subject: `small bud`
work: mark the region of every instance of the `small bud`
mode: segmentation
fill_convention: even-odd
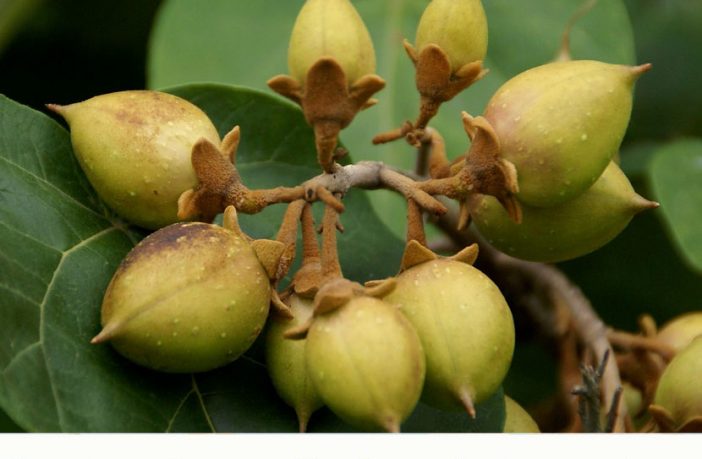
[[[484,60],[487,52],[488,36],[488,24],[482,4],[480,0],[433,0],[426,8],[420,20],[416,35],[416,48],[420,54],[424,47],[431,44],[439,46],[446,54],[449,60],[452,73],[456,72],[463,66],[472,62]]]
[[[74,151],[84,172],[100,197],[122,217],[142,227],[156,229],[178,221],[177,214],[179,195],[198,184],[191,162],[191,151],[194,144],[203,137],[218,146],[220,142],[217,130],[204,112],[186,100],[169,94],[152,91],[125,91],[98,96],[82,102],[64,106],[49,105],[69,123]]]
[[[305,81],[309,70],[320,58],[334,58],[345,72],[349,86],[363,76],[375,73],[375,54],[370,35],[357,11],[349,0],[307,0],[297,17],[290,40],[288,55],[289,73],[302,85]]]
[[[512,256],[530,261],[555,262],[576,258],[596,250],[616,237],[628,224],[635,214],[649,208],[656,208],[658,204],[647,200],[636,194],[629,181],[616,163],[611,162],[608,168],[591,188],[573,199],[562,204],[550,207],[535,207],[522,205],[522,223],[518,224],[512,221],[498,201],[489,196],[482,196],[470,205],[474,221],[480,233],[495,247]]]

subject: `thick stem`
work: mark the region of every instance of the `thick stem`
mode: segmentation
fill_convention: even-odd
[[[426,234],[425,235],[423,216],[422,211],[418,204],[413,200],[411,199],[407,201],[407,233],[406,238],[407,242],[414,240],[425,246],[427,245]]]
[[[324,281],[336,278],[342,277],[342,273],[338,255],[337,237],[336,236],[338,220],[338,214],[332,206],[325,206],[325,210],[322,223],[323,232],[322,237],[322,251],[321,258],[322,274]]]

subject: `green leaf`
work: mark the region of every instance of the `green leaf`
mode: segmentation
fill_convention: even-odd
[[[0,0],[0,53],[4,50],[5,46],[11,41],[14,36],[21,28],[24,24],[32,15],[37,8],[41,6],[43,0]]]
[[[17,425],[14,422],[4,411],[0,409],[0,433],[20,433],[24,431]]]
[[[702,93],[699,89],[699,77],[702,73],[702,60],[696,58],[697,52],[702,46],[702,35],[699,30],[699,25],[702,21],[702,1],[659,1],[625,0],[630,12],[636,38],[636,48],[640,61],[653,63],[654,68],[637,83],[636,96],[629,136],[633,139],[655,139],[689,136],[702,136],[702,119],[699,115],[699,108],[702,104]]]
[[[649,176],[653,193],[661,205],[659,214],[663,219],[670,234],[682,256],[693,270],[702,273],[702,208],[702,139],[689,139],[667,144],[656,151],[649,167]]]
[[[150,45],[148,66],[149,86],[155,88],[198,81],[209,81],[239,84],[267,90],[265,82],[273,76],[287,72],[287,46],[295,18],[304,0],[277,1],[211,0],[207,8],[188,0],[170,0],[163,5],[157,18]],[[444,107],[432,124],[444,135],[450,155],[454,157],[464,153],[469,144],[461,125],[460,112],[480,113],[495,90],[508,79],[527,68],[545,63],[554,57],[560,45],[560,37],[570,16],[581,6],[583,0],[531,0],[527,3],[508,0],[492,0],[484,3],[490,27],[487,66],[490,70],[488,76]],[[397,0],[385,2],[374,0],[354,1],[374,40],[380,76],[387,80],[387,87],[377,95],[380,104],[360,114],[342,134],[342,140],[357,160],[376,159],[407,169],[413,167],[415,152],[402,143],[373,147],[369,140],[377,133],[398,127],[403,121],[417,117],[418,99],[414,83],[414,70],[402,47],[402,38],[414,41],[416,26],[427,0]],[[572,33],[573,58],[601,60],[614,63],[634,63],[633,37],[626,10],[621,0],[599,1],[589,14],[576,23]],[[373,203],[383,221],[399,236],[404,232],[404,204],[399,196],[389,193],[375,193]]]

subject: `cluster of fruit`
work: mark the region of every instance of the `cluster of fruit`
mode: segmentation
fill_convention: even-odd
[[[223,227],[207,223],[178,223],[179,203],[203,204],[192,196],[206,194],[195,173],[193,148],[207,141],[229,162],[238,142],[238,129],[221,139],[207,116],[191,103],[167,94],[147,91],[131,91],[99,96],[79,104],[51,107],[68,121],[78,161],[101,198],[123,218],[154,231],[127,255],[109,284],[102,307],[102,330],[92,342],[110,341],[121,354],[142,365],[167,372],[198,372],[220,367],[240,357],[263,331],[272,303],[292,317],[270,317],[266,340],[268,369],[279,394],[296,410],[302,427],[314,410],[325,404],[345,421],[362,429],[396,431],[421,399],[441,409],[462,408],[475,417],[475,406],[498,390],[511,362],[515,338],[511,311],[494,282],[472,266],[478,248],[470,247],[451,258],[440,258],[410,237],[398,277],[363,287],[322,266],[311,289],[294,284],[280,297],[276,287],[281,278],[281,258],[289,247],[279,241],[251,240],[237,225],[237,205],[226,207]],[[632,83],[648,66],[626,67],[591,61],[565,61],[530,69],[507,83],[494,96],[480,122],[465,124],[470,136],[479,127],[495,134],[493,157],[506,183],[480,184],[490,173],[474,160],[478,152],[442,168],[454,174],[467,169],[473,184],[459,197],[467,202],[478,228],[498,249],[529,260],[556,261],[583,255],[604,244],[623,229],[636,211],[655,205],[636,195],[614,160],[630,116]],[[298,103],[315,132],[318,162],[329,176],[341,167],[335,161],[338,134],[360,111],[376,102],[369,97],[385,85],[376,74],[373,46],[361,18],[348,0],[307,0],[297,20],[290,43],[289,62],[291,76],[277,76],[268,85]],[[432,0],[420,21],[415,47],[405,45],[414,63],[422,104],[417,122],[400,134],[410,140],[419,138],[439,106],[484,75],[482,64],[487,48],[487,24],[480,0]],[[207,209],[194,209],[192,214],[211,214],[238,197],[210,195]],[[448,176],[429,178],[434,185],[411,185],[423,190],[440,190]],[[213,181],[224,181],[224,171],[208,171]],[[514,198],[519,204],[508,213],[503,207]],[[516,168],[517,185],[508,186]]]

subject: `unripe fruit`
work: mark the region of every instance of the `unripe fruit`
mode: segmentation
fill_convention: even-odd
[[[65,118],[70,126],[74,151],[83,170],[100,197],[122,217],[140,226],[155,229],[177,222],[177,202],[181,193],[196,186],[198,182],[191,164],[191,149],[199,139],[204,138],[219,146],[220,141],[218,132],[204,112],[184,99],[168,94],[152,91],[125,91],[98,96],[83,102],[61,107],[49,106]]]
[[[570,200],[590,187],[602,173],[618,150],[630,118],[632,103],[632,89],[635,81],[649,66],[631,67],[592,61],[568,61],[551,63],[525,71],[504,84],[488,103],[485,115],[496,131],[501,143],[502,155],[517,167],[519,186],[518,198],[522,203],[533,206],[552,206]]]
[[[307,423],[312,413],[323,406],[323,402],[314,388],[310,379],[306,364],[305,353],[305,346],[306,340],[295,340],[287,339],[282,335],[290,328],[302,325],[312,317],[313,311],[313,302],[293,294],[289,300],[289,305],[294,316],[293,320],[288,320],[272,316],[266,335],[266,360],[268,372],[279,396],[289,405],[295,409],[300,425],[300,431],[305,431]]]
[[[488,26],[484,10],[480,0],[433,0],[425,9],[418,26],[416,36],[416,47],[419,52],[426,46],[430,44],[438,45],[446,54],[449,60],[452,72],[456,71],[466,64],[476,61],[483,61],[487,52],[488,34]]]
[[[503,430],[504,433],[540,433],[539,427],[529,413],[510,397],[504,396],[506,413],[505,422]]]
[[[339,63],[345,72],[348,84],[352,84],[361,77],[375,73],[375,54],[370,35],[361,17],[349,0],[307,0],[296,19],[290,40],[288,55],[289,74],[304,85],[308,70],[322,57],[332,57]]]
[[[673,348],[676,352],[680,352],[691,343],[694,339],[702,334],[702,312],[690,312],[675,318],[664,325],[659,331],[657,338]]]
[[[268,276],[248,242],[234,232],[218,226],[202,223],[177,223],[155,232],[140,242],[125,258],[115,273],[106,291],[102,307],[102,331],[92,342],[109,340],[118,352],[138,364],[168,372],[196,372],[209,370],[233,361],[249,348],[262,329],[268,314],[271,291]]]
[[[696,418],[702,418],[702,387],[700,383],[702,379],[702,338],[696,338],[692,343],[677,355],[669,364],[659,381],[655,396],[655,403],[667,411],[676,428],[679,428]]]
[[[326,405],[343,420],[362,430],[376,430],[399,431],[399,426],[413,410],[420,396],[425,373],[425,363],[422,347],[415,331],[405,317],[394,307],[381,300],[370,297],[355,297],[338,309],[316,317],[307,335],[306,352],[307,365],[314,385]]]
[[[474,415],[473,404],[482,402],[498,389],[509,368],[514,348],[515,332],[511,312],[500,291],[491,280],[477,269],[465,263],[444,259],[421,263],[406,270],[397,277],[397,288],[384,299],[398,306],[404,315],[410,320],[420,337],[427,361],[427,373],[422,399],[426,402],[441,409],[453,409],[464,407],[470,414]]]
[[[578,257],[594,251],[609,242],[623,230],[635,214],[645,209],[658,206],[636,194],[627,178],[613,161],[592,187],[572,200],[553,207],[534,207],[522,205],[522,223],[518,224],[512,221],[504,209],[492,196],[481,196],[472,206],[472,214],[478,230],[490,243],[500,250],[512,256],[527,260],[545,262],[558,262]]]

